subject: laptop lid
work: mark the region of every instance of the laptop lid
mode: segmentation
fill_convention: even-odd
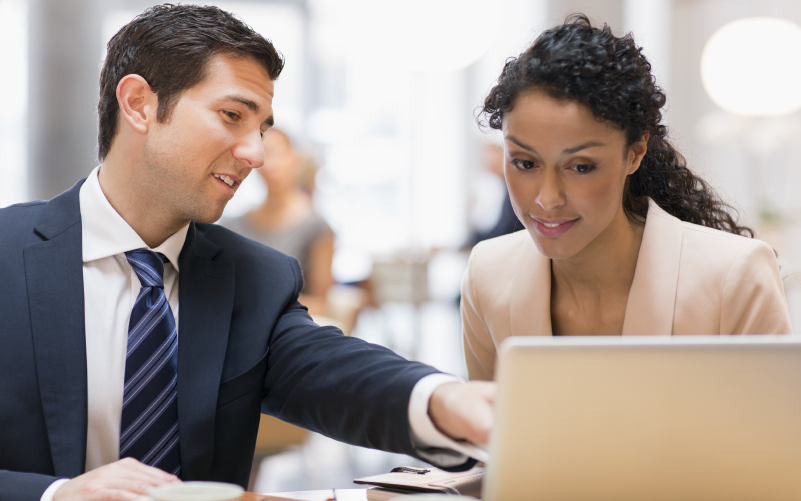
[[[490,446],[491,457],[482,498],[489,501],[542,500],[640,501],[645,500],[801,500],[801,343],[788,336],[721,337],[717,336],[644,337],[594,337],[572,338],[511,337],[500,347],[495,425]]]

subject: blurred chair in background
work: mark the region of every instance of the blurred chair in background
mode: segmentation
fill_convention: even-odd
[[[422,340],[422,321],[420,313],[420,307],[429,300],[429,282],[428,269],[430,254],[426,252],[414,252],[406,251],[390,255],[374,257],[372,272],[368,280],[368,288],[371,294],[371,303],[379,308],[388,303],[405,303],[413,306],[413,314],[411,315],[413,340],[411,344],[412,349],[408,355],[415,360],[419,360],[419,351]],[[396,352],[400,348],[389,340],[388,346]]]

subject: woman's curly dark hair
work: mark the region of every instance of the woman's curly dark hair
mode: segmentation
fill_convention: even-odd
[[[738,225],[732,214],[737,212],[718,197],[707,183],[688,169],[684,158],[667,139],[667,127],[661,123],[662,117],[660,109],[665,105],[666,97],[651,74],[651,66],[631,36],[615,37],[608,26],[596,28],[584,14],[573,14],[561,25],[546,31],[539,36],[531,47],[518,57],[507,61],[497,83],[486,98],[479,119],[480,125],[500,130],[505,113],[511,110],[517,97],[522,93],[536,89],[544,91],[554,98],[573,100],[588,107],[598,119],[614,125],[624,132],[628,147],[649,133],[648,148],[638,170],[627,178],[622,205],[628,216],[644,219],[648,208],[645,197],[649,197],[667,212],[681,220],[753,238],[754,233],[750,228]]]

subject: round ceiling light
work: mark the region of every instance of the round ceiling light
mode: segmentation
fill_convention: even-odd
[[[792,113],[801,107],[801,27],[789,21],[777,18],[756,17],[742,19],[726,24],[714,33],[703,50],[701,61],[701,75],[703,84],[708,94],[717,105],[730,113],[746,116],[777,116]]]

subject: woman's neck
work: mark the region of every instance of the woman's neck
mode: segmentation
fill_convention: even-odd
[[[552,270],[553,286],[577,299],[593,297],[600,298],[609,294],[628,294],[633,280],[644,229],[644,224],[629,220],[622,208],[607,229],[578,254],[570,258],[552,261]]]
[[[295,191],[293,186],[284,186],[279,184],[275,184],[268,187],[268,195],[262,204],[257,208],[261,212],[266,212],[270,213],[274,212],[278,212],[290,206],[294,200]]]
[[[272,230],[292,225],[307,214],[311,207],[308,196],[294,186],[286,187],[273,186],[268,188],[268,195],[265,201],[247,215],[249,221],[254,227],[264,230]]]

